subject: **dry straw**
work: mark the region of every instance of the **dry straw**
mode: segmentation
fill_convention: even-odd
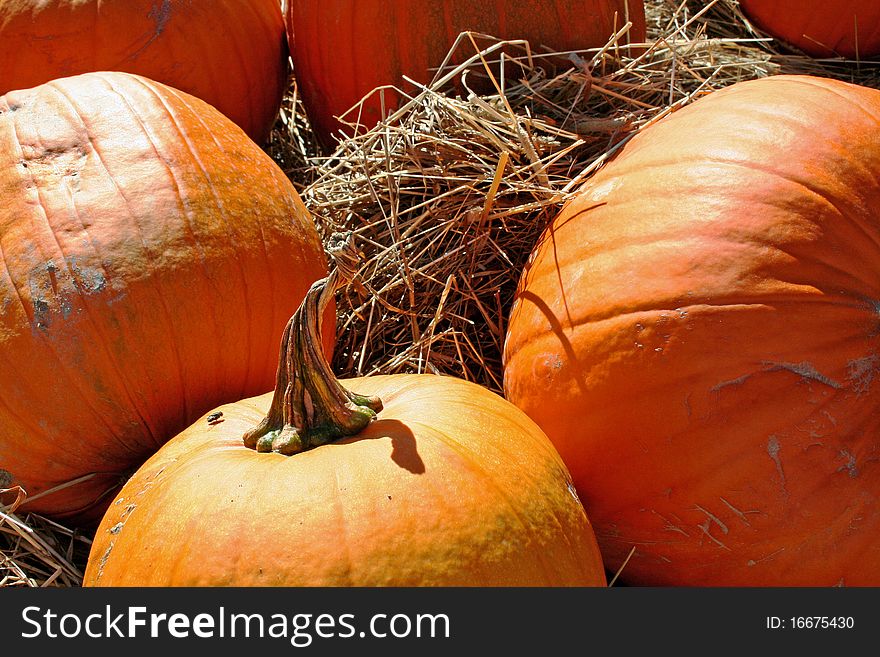
[[[818,61],[781,50],[772,40],[753,31],[732,0],[709,2],[649,2],[648,17],[652,40],[627,48],[627,24],[602,48],[574,53],[539,53],[516,41],[489,45],[482,35],[462,35],[454,49],[463,65],[440,69],[427,87],[405,81],[410,100],[373,130],[342,141],[334,153],[317,163],[302,195],[325,234],[351,229],[359,235],[367,256],[361,272],[366,284],[342,297],[339,303],[340,339],[334,367],[342,375],[408,372],[432,372],[456,375],[502,392],[502,359],[506,314],[523,267],[544,226],[583,181],[635,133],[705,93],[744,80],[788,71],[867,79],[877,70],[850,62]],[[495,94],[469,94],[469,80],[490,75]],[[344,117],[357,117],[357,106]]]
[[[0,587],[22,586],[27,587],[58,586],[67,587],[79,585],[82,581],[83,567],[91,542],[90,538],[60,524],[39,516],[28,514],[18,515],[16,511],[25,498],[24,491],[18,487],[0,490],[0,499],[5,503],[0,506],[0,545],[2,549],[0,556]]]
[[[740,81],[781,73],[809,73],[880,87],[876,63],[807,59],[753,29],[740,13],[736,0],[647,0],[649,42],[626,47],[627,24],[602,48],[571,53],[538,52],[522,42],[497,42],[483,35],[462,35],[454,50],[463,65],[441,67],[427,87],[403,80],[399,86],[409,100],[374,129],[342,141],[333,153],[320,156],[293,83],[267,150],[297,185],[326,239],[334,232],[355,231],[365,256],[360,273],[362,284],[350,287],[338,300],[339,338],[334,367],[341,376],[404,372],[434,372],[464,377],[500,392],[506,314],[522,269],[542,229],[583,181],[638,131],[706,93]],[[23,497],[15,490],[0,496],[0,586],[74,586],[80,582],[90,539],[44,518],[16,513]],[[356,107],[343,118],[358,116]]]

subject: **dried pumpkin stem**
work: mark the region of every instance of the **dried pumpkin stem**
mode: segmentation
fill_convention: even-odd
[[[245,433],[243,440],[246,446],[261,452],[277,452],[288,456],[363,430],[383,407],[380,398],[359,395],[345,389],[336,379],[324,355],[321,340],[321,320],[329,302],[338,289],[353,279],[356,273],[358,256],[350,234],[343,242],[331,244],[329,251],[336,265],[330,275],[314,283],[289,321],[283,333],[275,391],[268,414],[259,425]]]

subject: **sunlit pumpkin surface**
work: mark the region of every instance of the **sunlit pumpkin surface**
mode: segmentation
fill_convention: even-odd
[[[880,91],[828,80],[783,76],[734,85],[705,97],[640,133],[586,185],[547,230],[522,281],[511,317],[506,348],[505,391],[547,432],[570,469],[610,569],[617,569],[634,547],[622,581],[663,585],[880,585],[880,243]]]
[[[535,424],[507,401],[475,384],[440,375],[392,375],[341,381],[347,388],[363,395],[380,395],[385,407],[360,434],[290,456],[257,452],[244,446],[242,435],[261,421],[270,405],[271,394],[219,407],[221,418],[212,424],[205,416],[165,446],[138,471],[120,492],[97,531],[85,577],[85,586],[220,586],[283,585],[288,586],[605,585],[605,576],[594,535],[559,456]]]
[[[217,403],[260,393],[272,387],[277,361],[277,345],[285,323],[311,283],[326,274],[326,260],[315,227],[293,187],[280,168],[235,125],[201,100],[140,77],[121,73],[95,72],[0,96],[0,348],[0,485],[23,485],[29,496],[28,509],[58,516],[93,512],[112,498],[99,498],[164,442]],[[89,479],[49,496],[38,495],[82,476]]]

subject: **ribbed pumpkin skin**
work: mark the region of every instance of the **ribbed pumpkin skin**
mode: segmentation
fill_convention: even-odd
[[[475,0],[441,0],[430,2],[412,2],[408,0],[330,0],[319,2],[308,0],[289,0],[287,12],[287,28],[295,73],[304,104],[316,133],[327,145],[343,126],[332,117],[342,115],[373,89],[385,85],[407,88],[402,74],[422,83],[428,83],[462,31],[470,30],[506,39],[528,39],[536,53],[544,45],[562,51],[604,46],[615,30],[624,25],[627,14],[633,25],[629,33],[629,43],[645,41],[645,20],[643,0],[497,0],[490,2]],[[360,118],[353,112],[345,117],[348,122],[358,120],[369,129],[383,117],[381,100],[377,92],[365,103]],[[398,105],[399,97],[392,89],[385,90],[385,113]],[[468,56],[475,53],[472,46],[465,45],[455,52]]]
[[[147,79],[122,73],[92,73],[0,96],[0,325],[0,482],[21,484],[32,497],[50,487],[90,473],[105,473],[93,480],[26,505],[28,509],[59,516],[91,510],[99,494],[214,404],[271,389],[277,364],[277,347],[284,325],[312,282],[326,274],[326,260],[315,228],[291,183],[273,161],[230,121],[202,101]]]
[[[144,76],[199,97],[220,110],[261,144],[275,120],[287,81],[288,65],[284,22],[278,0],[3,0],[0,4],[0,93],[37,86],[54,79],[96,71],[122,71]]]
[[[621,576],[627,583],[657,585],[880,585],[880,278],[880,91],[806,76],[778,77],[735,85],[700,100],[641,133],[587,183],[550,226],[525,273],[510,318],[504,378],[506,396],[540,424],[563,456],[594,527],[608,568],[617,569],[634,545],[636,550]]]
[[[101,522],[94,541],[84,580],[84,586],[396,586],[605,585],[605,576],[594,535],[558,454],[531,420],[501,397],[470,382],[434,375],[393,375],[341,381],[350,390],[383,398],[384,409],[361,434],[291,456],[256,452],[243,446],[242,434],[263,419],[271,401],[272,393],[221,407],[224,422],[212,425],[202,418],[161,449],[128,482]]]
[[[875,0],[740,0],[740,8],[748,19],[765,32],[796,47],[806,53],[815,57],[828,57],[839,56],[862,59],[880,55],[880,4]]]

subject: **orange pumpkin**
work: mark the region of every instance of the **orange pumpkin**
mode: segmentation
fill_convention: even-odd
[[[403,74],[421,83],[429,82],[462,31],[470,30],[504,39],[527,39],[535,52],[542,52],[541,46],[563,51],[601,47],[629,19],[633,24],[624,42],[636,43],[645,41],[645,18],[643,0],[498,0],[488,3],[477,0],[443,0],[427,3],[415,3],[407,0],[330,0],[289,0],[286,16],[290,49],[301,96],[315,132],[327,146],[338,131],[351,132],[333,117],[343,115],[373,89],[387,85],[413,90],[404,83]],[[370,96],[361,109],[346,115],[345,120],[370,128],[382,118],[382,99],[378,93]],[[383,94],[386,114],[400,103],[399,93],[387,88]],[[468,44],[455,52],[469,55],[476,53]]]
[[[204,99],[242,127],[256,142],[264,141],[276,117],[287,81],[288,54],[279,0],[5,0],[0,3],[0,95],[16,89],[30,88],[58,78],[102,70],[122,71],[142,75]]]
[[[272,160],[235,125],[203,101],[141,77],[120,73],[91,73],[0,96],[0,409],[0,482],[24,486],[30,497],[25,509],[60,516],[86,517],[111,501],[100,496],[168,439],[216,403],[265,390],[275,378],[274,346],[288,317],[312,282],[326,273],[326,260],[315,228],[290,181]],[[87,480],[46,497],[46,490],[82,477]],[[274,312],[253,312],[267,306]]]
[[[863,59],[880,55],[880,4],[875,0],[791,0],[740,0],[739,5],[745,16],[762,30],[814,57],[842,57]]]
[[[221,406],[169,442],[132,476],[108,511],[96,533],[84,579],[84,586],[260,586],[605,585],[605,576],[594,534],[559,456],[535,424],[503,398],[475,384],[439,375],[371,376],[341,382],[361,394],[353,394],[334,379],[317,345],[318,319],[341,279],[334,273],[314,285],[284,333],[276,392]]]
[[[587,182],[546,231],[522,279],[511,315],[505,351],[504,385],[507,397],[538,422],[564,457],[595,529],[607,565],[615,571],[635,548],[621,578],[629,583],[659,585],[880,585],[880,284],[877,277],[880,245],[880,91],[810,76],[782,76],[737,84],[695,102],[634,137],[616,158]]]

